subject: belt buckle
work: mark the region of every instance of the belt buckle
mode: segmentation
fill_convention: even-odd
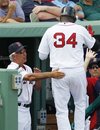
[[[19,103],[21,102],[17,103],[20,105],[18,106],[23,106],[24,108],[24,103]]]
[[[22,104],[20,105],[24,107],[25,104],[24,103],[20,103]]]

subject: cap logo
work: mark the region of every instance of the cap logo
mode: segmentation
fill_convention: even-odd
[[[18,42],[15,43],[20,47],[22,45]]]

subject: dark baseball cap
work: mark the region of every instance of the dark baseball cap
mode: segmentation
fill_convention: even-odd
[[[15,42],[11,44],[10,44],[8,48],[9,54],[9,55],[15,52],[17,52],[15,53],[19,52],[27,46],[23,46],[20,42]]]

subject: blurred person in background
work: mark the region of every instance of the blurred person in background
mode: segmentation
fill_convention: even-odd
[[[100,0],[78,0],[80,1],[76,3],[81,6],[84,13],[84,19],[87,20],[100,20]]]
[[[46,5],[51,6],[55,6],[52,2],[51,4],[51,0],[25,0],[23,4],[22,3],[22,8],[24,12],[25,16],[25,20],[26,22],[30,22],[30,13],[32,13],[32,10],[37,6],[42,6]],[[38,20],[36,15],[34,15],[34,21],[40,21]],[[48,19],[51,20],[53,21],[53,19]]]
[[[9,23],[24,22],[25,20],[25,18],[24,13],[21,7],[17,1],[2,0],[0,0],[0,22],[3,23]]]
[[[22,84],[21,89],[18,90],[18,130],[31,130],[31,123],[30,108],[32,93],[33,89],[35,88],[39,90],[40,90],[41,86],[41,79],[50,78],[62,78],[64,75],[64,73],[60,72],[57,70],[50,72],[41,72],[41,70],[37,68],[34,68],[34,73],[32,70],[29,66],[25,64],[27,61],[27,56],[26,47],[24,46],[19,42],[15,42],[11,44],[10,44],[8,48],[10,60],[12,62],[8,65],[7,69],[11,69],[18,70],[18,71],[21,76],[21,82]]]
[[[76,15],[77,19],[82,20],[84,18],[84,14],[81,7],[72,1],[70,0],[52,0],[52,3],[56,5],[54,6],[36,6],[32,11],[31,15],[32,17],[31,18],[33,22],[35,21],[34,18],[35,20],[34,16],[37,17],[38,21],[46,21],[46,20],[50,21],[50,19],[54,19],[55,21],[59,21],[61,13],[62,7],[63,9],[66,5],[66,7],[71,7],[75,9],[76,13]]]
[[[99,79],[100,75],[100,59],[97,59],[95,58],[97,54],[91,50],[87,50],[86,55],[85,62],[84,66],[87,71],[89,72],[90,76],[87,77],[87,84],[88,82],[87,89],[87,93],[89,97],[89,104],[90,104],[95,101],[95,100],[100,94],[100,77]],[[100,126],[100,106],[91,114],[90,119],[90,130],[98,129]]]

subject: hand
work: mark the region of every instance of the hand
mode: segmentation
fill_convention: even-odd
[[[46,11],[47,7],[48,6],[36,6],[32,11],[33,13],[38,14],[40,12]]]
[[[39,91],[41,90],[41,80],[37,80],[35,83],[35,84],[34,88]],[[38,68],[33,68],[35,74],[36,73],[41,73],[41,70]]]
[[[82,10],[82,7],[78,5],[75,5],[74,8],[76,12]]]
[[[89,49],[87,49],[86,52],[86,58],[88,58],[90,60],[94,59],[96,57],[97,53]]]
[[[59,69],[55,69],[57,70],[53,70],[52,73],[51,71],[53,78],[59,79],[64,77],[66,75],[64,73],[59,71]]]
[[[95,35],[94,34],[94,33],[93,29],[91,25],[87,25],[89,26],[86,26],[86,28],[91,36]]]
[[[97,53],[87,48],[86,53],[86,58],[90,59],[90,60],[95,58],[97,54]]]

